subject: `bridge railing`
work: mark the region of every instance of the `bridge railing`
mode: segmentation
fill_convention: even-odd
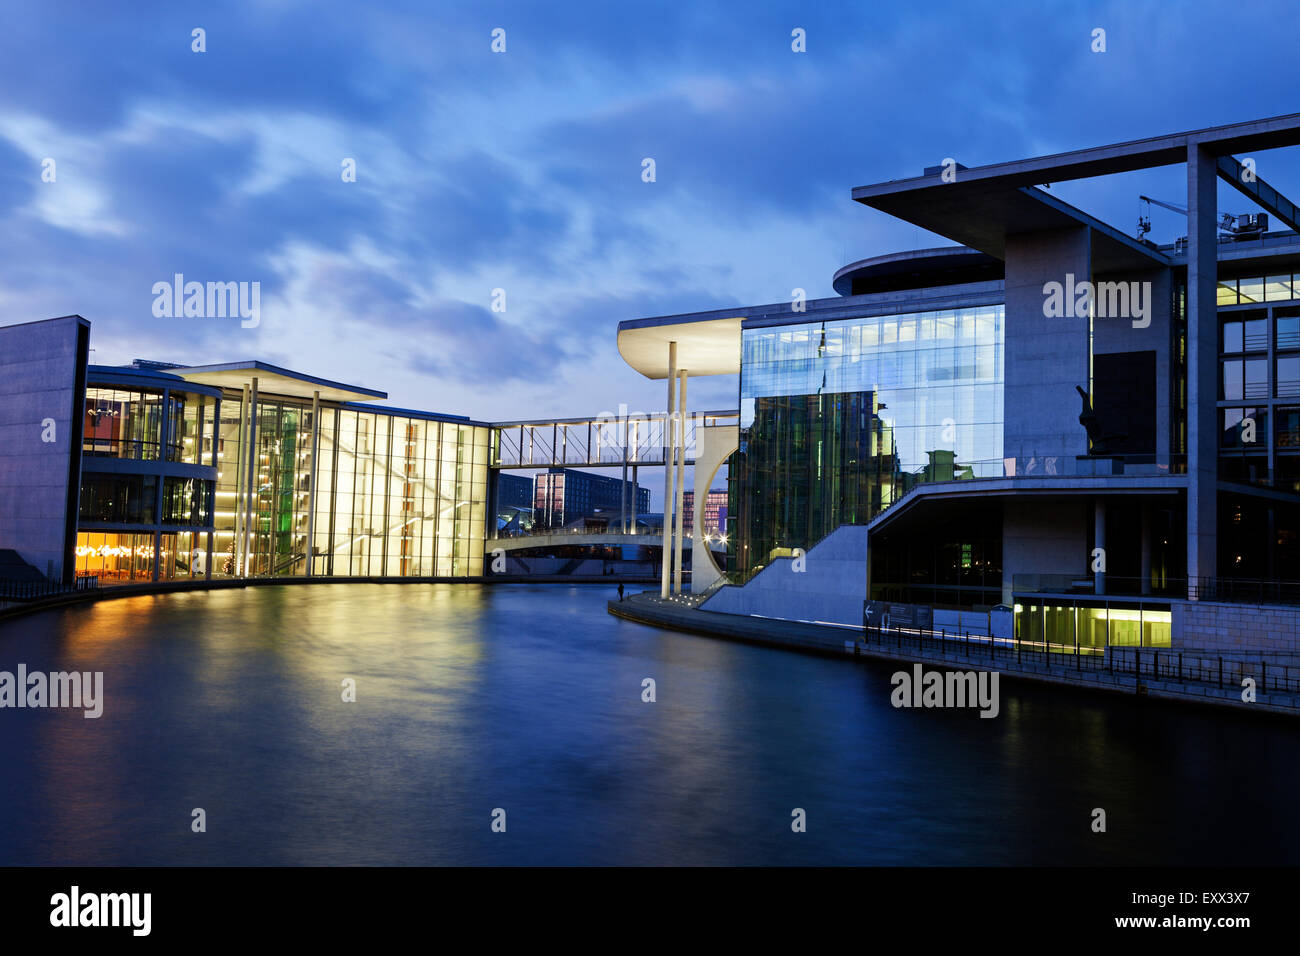
[[[608,413],[589,418],[497,423],[492,426],[490,465],[495,468],[560,467],[616,467],[626,463],[630,465],[664,465],[667,458],[668,434],[666,413],[620,414]],[[735,411],[688,412],[685,418],[685,447],[688,462],[694,458],[699,429],[738,421],[739,413]]]

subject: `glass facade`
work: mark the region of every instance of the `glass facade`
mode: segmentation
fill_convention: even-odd
[[[76,570],[77,576],[98,576],[103,582],[124,581],[148,581],[152,579],[154,559],[154,534],[108,532],[79,532],[75,549]],[[175,560],[175,535],[163,535],[161,555],[165,571]],[[171,573],[162,577],[172,577]]]
[[[315,522],[310,519],[312,464],[312,404],[280,400],[257,402],[256,476],[250,503],[247,492],[249,463],[243,402],[234,396],[224,401],[217,440],[219,468],[213,574],[296,575],[307,573],[309,532],[313,574],[353,576],[461,576],[482,574],[487,502],[488,428],[348,407],[322,407],[316,470]]]
[[[208,396],[160,390],[138,390],[106,386],[91,386],[86,389],[83,454],[89,456],[199,464],[206,445],[210,460],[212,423],[217,399]],[[164,420],[166,420],[167,447],[163,448]]]
[[[1014,609],[1015,636],[1017,640],[1037,644],[1046,643],[1051,651],[1091,653],[1101,653],[1108,647],[1143,647],[1166,648],[1171,646],[1172,614],[1167,604],[1155,606],[1129,602],[1102,606],[1078,604],[1017,604]]]
[[[1002,475],[1003,369],[1003,306],[986,306],[745,329],[742,334],[741,445],[733,463],[728,524],[742,576],[791,549],[809,547],[840,524],[864,523],[919,482]]]

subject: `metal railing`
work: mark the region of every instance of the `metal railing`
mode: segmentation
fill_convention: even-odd
[[[954,462],[941,468],[927,467],[915,472],[904,472],[896,476],[902,492],[884,504],[871,520],[886,512],[919,489],[932,484],[990,479],[1019,478],[1142,477],[1156,478],[1185,474],[1185,460],[1180,456],[1174,456],[1166,461],[1150,461],[1149,457],[1107,456],[1090,457],[1051,455],[1030,455]]]
[[[33,600],[86,590],[97,589],[99,585],[98,576],[81,576],[74,579],[74,583],[70,585],[45,580],[31,581],[0,579],[0,600],[20,601]]]
[[[1088,574],[1073,575],[1064,573],[1028,573],[1012,575],[1012,590],[1014,594],[1054,594],[1087,596],[1099,599],[1137,599],[1156,597],[1171,599],[1229,603],[1300,605],[1300,581],[1212,577],[1168,578],[1158,581],[1144,582],[1144,578],[1105,575],[1103,593],[1096,593],[1094,578]]]
[[[1277,661],[1270,663],[1265,655],[1255,658],[1223,656],[1171,648],[1116,645],[1108,647],[1075,646],[931,629],[896,627],[889,628],[863,627],[864,643],[935,653],[937,663],[955,666],[967,661],[1011,664],[1008,672],[1055,673],[1065,677],[1070,672],[1133,678],[1139,693],[1150,681],[1181,684],[1186,687],[1214,688],[1241,691],[1247,678],[1254,680],[1256,693],[1300,695],[1300,663]],[[1300,699],[1275,701],[1283,705],[1300,709]]]
[[[1194,577],[1186,580],[1188,599],[1214,602],[1300,605],[1300,582],[1279,580],[1212,577]]]
[[[565,527],[550,529],[534,526],[532,530],[513,535],[493,535],[486,538],[487,541],[512,541],[522,539],[542,537],[561,537],[606,536],[615,535],[642,538],[662,538],[662,529],[630,529],[625,531],[616,526],[605,528],[588,527],[576,528]]]
[[[492,425],[490,468],[602,467],[664,465],[669,438],[665,412],[647,414],[607,413],[589,418],[496,423]],[[738,422],[738,411],[736,410],[686,412],[684,445],[688,464],[695,457],[698,429]]]

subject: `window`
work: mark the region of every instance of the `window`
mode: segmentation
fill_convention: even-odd
[[[1244,323],[1244,351],[1266,351],[1268,346],[1267,337],[1267,320],[1266,315],[1258,318],[1247,319]]]
[[[1264,302],[1264,281],[1262,277],[1242,278],[1238,281],[1239,295],[1239,300],[1241,304]]]
[[[1292,278],[1290,274],[1268,276],[1265,281],[1265,301],[1284,301],[1292,299]]]
[[[1277,349],[1291,349],[1300,348],[1300,315],[1292,314],[1284,314],[1279,312],[1276,319],[1275,341]]]
[[[1222,328],[1221,351],[1226,354],[1239,353],[1244,351],[1244,345],[1243,322],[1237,319],[1232,319],[1223,322]]]
[[[1300,395],[1300,356],[1285,356],[1277,358],[1277,377],[1276,396],[1285,397]]]
[[[116,524],[153,524],[156,490],[155,476],[94,474],[86,474],[81,477],[79,519],[83,522],[98,522]]]
[[[1242,362],[1238,360],[1222,362],[1221,385],[1221,398],[1227,400],[1239,400],[1243,398]]]
[[[1267,359],[1261,358],[1259,359],[1247,359],[1244,363],[1244,380],[1243,397],[1248,399],[1253,398],[1268,398],[1268,364]],[[1300,366],[1297,366],[1297,386],[1300,387]]]
[[[1278,449],[1295,449],[1300,450],[1300,407],[1284,407],[1276,410],[1275,429],[1275,444]]]
[[[1263,451],[1267,448],[1268,409],[1264,407],[1247,407],[1222,409],[1223,423],[1220,435],[1220,447],[1226,449],[1235,449]]]
[[[1264,398],[1268,396],[1267,359],[1236,359],[1222,361],[1221,398],[1225,400],[1238,400],[1256,398]],[[1295,370],[1296,380],[1296,388],[1300,390],[1300,357],[1297,357]],[[1280,377],[1284,359],[1278,361]],[[1300,394],[1298,391],[1278,394]]]

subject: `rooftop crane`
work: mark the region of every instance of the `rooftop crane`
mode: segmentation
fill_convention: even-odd
[[[1259,238],[1268,229],[1268,217],[1266,213],[1238,215],[1225,213],[1220,217],[1219,230],[1236,239]],[[1141,241],[1154,245],[1146,236],[1151,230],[1149,204],[1154,204],[1187,217],[1188,213],[1187,208],[1140,194],[1139,200],[1149,205],[1144,212],[1140,212],[1136,237]],[[1185,244],[1186,236],[1178,240],[1177,246]]]

